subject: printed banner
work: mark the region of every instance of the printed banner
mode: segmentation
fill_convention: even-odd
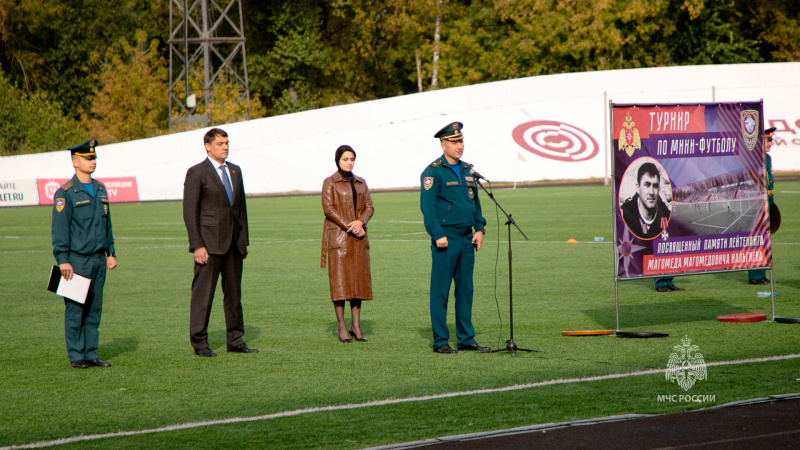
[[[135,177],[119,177],[115,178],[98,178],[97,180],[104,183],[108,192],[108,198],[111,203],[132,202],[139,202],[139,196],[138,187]],[[70,180],[68,177],[61,179],[37,179],[36,182],[38,188],[40,203],[42,205],[52,205],[55,193],[59,188]]]
[[[35,181],[30,180],[0,180],[0,207],[24,206],[35,205],[39,205],[39,199]]]
[[[613,198],[618,264],[617,277],[623,279],[738,270],[770,267],[772,258],[767,201],[762,102],[683,105],[612,105],[612,142],[615,185]]]

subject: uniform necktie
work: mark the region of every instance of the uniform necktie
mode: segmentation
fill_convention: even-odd
[[[219,166],[222,173],[222,181],[230,204],[232,205],[233,199],[232,186],[228,175],[225,169],[226,165],[223,164]]]

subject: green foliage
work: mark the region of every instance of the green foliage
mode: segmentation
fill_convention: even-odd
[[[795,0],[585,0],[279,0],[264,2],[242,0],[251,94],[250,117],[254,118],[412,93],[432,89],[434,32],[437,16],[441,12],[437,87],[452,87],[531,76],[585,71],[695,64],[722,64],[800,60],[800,4]],[[151,92],[135,106],[143,117],[122,131],[125,113],[111,111],[126,74],[109,67],[134,67],[130,55],[122,58],[121,42],[140,30],[164,43],[168,38],[169,0],[0,0],[0,66],[13,85],[44,98],[57,99],[64,115],[81,122],[82,127],[109,133],[109,141],[166,133],[167,102],[155,99],[156,87],[162,88],[160,71],[153,64],[164,64],[169,51],[165,45],[146,46],[154,82]],[[202,102],[211,123],[245,120],[248,115],[236,82],[225,83],[226,73],[207,104]],[[119,53],[120,62],[98,65],[94,57]],[[192,91],[199,91],[196,80],[190,80]],[[217,2],[222,8],[232,0]]]
[[[675,36],[670,45],[673,59],[683,65],[726,64],[760,62],[761,58],[758,53],[758,41],[741,36],[740,31],[741,14],[735,9],[734,0],[717,1],[705,3],[701,0],[696,0],[698,4],[692,4],[688,1],[677,11],[669,11],[676,17],[678,25]]]
[[[206,116],[207,125],[216,125],[247,120],[249,118],[257,118],[264,117],[266,113],[260,101],[258,93],[251,94],[248,114],[248,105],[241,89],[241,84],[236,81],[236,77],[227,69],[221,71],[210,92],[205,93],[203,87],[204,74],[202,70],[204,62],[201,57],[189,73],[189,92],[197,95],[197,105],[193,112],[194,116]],[[193,126],[180,122],[172,126],[171,131],[181,131],[205,126],[199,122]],[[175,95],[179,98],[185,98],[185,83],[178,83],[175,87]],[[180,117],[182,113],[180,105],[174,105],[173,116]]]
[[[620,326],[625,330],[668,332],[666,339],[575,338],[561,336],[563,330],[615,328],[610,186],[585,186],[493,191],[497,199],[532,240],[526,242],[513,227],[514,339],[520,346],[544,351],[511,358],[507,353],[439,355],[433,354],[428,306],[430,243],[422,225],[418,193],[373,193],[376,212],[369,226],[374,300],[364,303],[361,322],[369,343],[341,344],[337,339],[326,270],[319,268],[322,216],[319,196],[252,198],[248,200],[251,240],[242,286],[246,342],[261,353],[248,355],[226,353],[221,288],[217,291],[209,326],[209,340],[218,357],[201,359],[193,354],[187,334],[192,265],[179,201],[111,205],[120,266],[107,274],[98,354],[114,366],[81,371],[69,368],[63,341],[63,300],[44,290],[43,280],[54,261],[50,241],[51,207],[0,208],[0,256],[6,269],[0,272],[0,341],[4,342],[0,395],[0,446],[21,445],[44,440],[163,427],[200,421],[259,416],[297,410],[497,388],[523,384],[665,368],[675,345],[686,335],[702,350],[706,363],[799,353],[800,339],[796,326],[768,322],[736,324],[716,322],[718,314],[770,311],[770,300],[755,298],[763,287],[749,286],[744,272],[677,277],[675,282],[687,291],[661,294],[654,291],[652,280],[632,280],[619,283]],[[70,443],[66,448],[360,448],[442,436],[629,413],[662,414],[713,405],[657,402],[656,395],[686,393],[658,374],[334,411],[313,411],[285,417]],[[483,202],[489,230],[482,250],[476,254],[473,318],[478,342],[495,348],[508,337],[508,278],[506,228],[493,209]],[[696,384],[688,394],[715,395],[717,404],[797,391],[797,359],[708,368],[708,380]],[[777,201],[784,212],[783,226],[773,237],[777,315],[800,316],[800,216],[785,213],[800,208],[800,182],[778,182]],[[607,242],[592,242],[593,236],[607,236]],[[452,310],[448,315],[452,338],[454,327]]]
[[[144,138],[157,134],[167,126],[167,99],[165,95],[168,81],[166,63],[158,51],[159,40],[152,40],[148,46],[146,33],[140,29],[136,31],[133,45],[123,37],[108,49],[104,59],[95,58],[98,62],[99,70],[97,74],[98,83],[89,115],[84,115],[83,120],[87,125],[89,134],[104,144]]]
[[[790,1],[763,2],[756,8],[749,9],[753,12],[750,21],[745,23],[752,26],[751,33],[758,33],[757,38],[763,40],[765,44],[761,48],[761,53],[765,60],[784,61],[800,61],[800,2]]]
[[[81,134],[79,124],[69,118],[62,115],[59,103],[48,100],[46,92],[36,93],[26,93],[14,86],[8,78],[0,70],[0,121],[3,125],[0,129],[0,156],[56,150],[62,150],[77,142]]]
[[[261,94],[271,101],[267,106],[272,114],[282,114],[317,108],[319,104],[318,96],[310,88],[310,82],[316,83],[322,78],[320,74],[328,59],[321,33],[318,9],[303,2],[284,4],[278,16],[274,18],[268,30],[275,41],[274,46],[265,54],[252,56],[248,62],[251,89]],[[312,10],[302,15],[301,11],[308,9]]]

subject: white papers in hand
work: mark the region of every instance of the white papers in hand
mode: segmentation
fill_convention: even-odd
[[[50,277],[48,284],[48,290],[73,301],[83,304],[85,303],[91,282],[91,279],[74,273],[71,280],[67,280],[62,277],[60,270],[58,266],[52,266]]]

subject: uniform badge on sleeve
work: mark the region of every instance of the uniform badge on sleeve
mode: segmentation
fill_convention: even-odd
[[[108,215],[109,205],[104,203],[103,205],[104,207],[104,214],[107,215]]]
[[[425,177],[423,181],[423,185],[426,190],[429,190],[433,185],[433,177]]]
[[[61,198],[57,198],[59,199],[56,199],[55,204],[56,209],[59,213],[64,209],[65,203],[65,199]]]
[[[474,193],[472,189],[469,189],[468,191],[468,195],[470,199],[473,199],[474,197]]]

